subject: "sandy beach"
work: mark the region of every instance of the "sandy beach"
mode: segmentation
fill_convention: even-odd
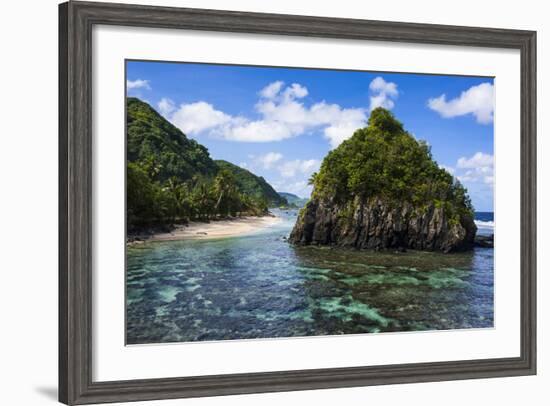
[[[249,217],[244,217],[214,221],[208,223],[200,222],[191,222],[186,225],[177,225],[175,229],[168,233],[160,233],[152,235],[146,240],[151,241],[197,240],[198,239],[211,239],[241,236],[253,233],[264,228],[270,227],[282,221],[279,217],[272,216],[256,217],[251,216]]]

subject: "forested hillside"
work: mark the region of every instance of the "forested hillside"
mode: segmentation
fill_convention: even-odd
[[[129,232],[144,227],[168,226],[177,222],[186,222],[190,220],[208,220],[221,217],[245,215],[262,215],[267,213],[268,206],[286,203],[264,179],[253,174],[226,161],[214,161],[206,148],[194,140],[190,139],[180,130],[165,119],[149,105],[136,98],[127,98],[127,222]]]
[[[286,199],[278,194],[269,183],[267,183],[263,177],[258,176],[247,170],[224,160],[216,160],[215,162],[219,170],[225,169],[231,172],[234,176],[237,183],[237,186],[241,192],[253,198],[260,199],[265,199],[270,207],[274,207],[288,204],[287,203]]]

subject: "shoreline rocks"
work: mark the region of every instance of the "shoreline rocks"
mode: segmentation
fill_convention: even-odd
[[[469,250],[473,248],[477,228],[471,216],[462,216],[459,222],[448,220],[443,208],[432,205],[422,209],[415,208],[409,203],[387,203],[377,197],[362,203],[358,197],[353,202],[344,207],[327,200],[312,199],[301,212],[289,238],[290,242],[297,245],[328,245],[361,249],[372,249],[376,250],[391,249],[402,251],[408,249],[448,252]]]
[[[490,234],[492,235],[477,235],[475,238],[474,243],[476,247],[487,248],[494,248],[494,234]]]

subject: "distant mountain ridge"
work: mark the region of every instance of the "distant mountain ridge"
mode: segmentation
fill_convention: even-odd
[[[294,194],[286,192],[278,192],[278,193],[281,197],[285,198],[289,205],[293,205],[299,208],[300,208],[306,205],[309,199],[305,198],[302,198]]]

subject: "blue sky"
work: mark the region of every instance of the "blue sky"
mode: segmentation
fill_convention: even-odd
[[[207,147],[213,159],[224,159],[246,168],[263,177],[278,190],[307,197],[311,190],[306,181],[312,172],[316,171],[325,155],[365,123],[372,108],[381,106],[391,109],[407,130],[418,139],[426,140],[431,146],[434,159],[447,169],[467,187],[477,211],[493,211],[493,127],[494,91],[492,78],[325,70],[131,61],[127,61],[127,89],[128,95],[138,97],[147,102],[186,134]]]

